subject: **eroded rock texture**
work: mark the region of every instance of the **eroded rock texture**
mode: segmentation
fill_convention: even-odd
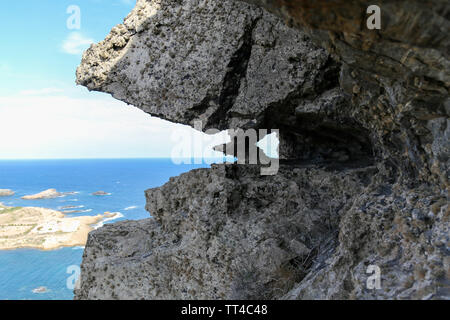
[[[324,255],[330,253],[336,246],[337,227],[341,213],[350,208],[346,200],[363,191],[363,181],[368,182],[375,168],[350,169],[332,175],[324,169],[283,166],[279,175],[272,177],[261,176],[257,166],[220,166],[209,169],[195,170],[175,178],[162,187],[146,191],[147,208],[155,217],[144,221],[118,223],[107,226],[91,234],[86,248],[83,269],[82,286],[77,296],[84,298],[105,298],[138,299],[143,297],[161,299],[189,299],[194,297],[202,299],[231,298],[235,299],[276,298],[303,278],[320,251]]]
[[[423,178],[426,182],[431,180],[444,186],[448,186],[448,161],[449,149],[447,141],[449,136],[448,115],[450,111],[450,102],[448,90],[450,83],[450,39],[448,35],[450,28],[450,5],[446,0],[410,1],[396,1],[386,0],[378,1],[382,14],[382,26],[380,30],[370,30],[366,27],[367,9],[371,2],[359,0],[316,1],[302,0],[291,1],[281,0],[246,0],[248,2],[260,5],[279,15],[290,25],[295,26],[308,33],[314,42],[323,47],[337,60],[342,63],[340,78],[340,86],[351,99],[352,111],[351,117],[364,125],[371,133],[373,141],[379,145],[377,149],[382,153],[382,159],[390,161],[399,174],[409,175],[411,179]]]
[[[378,1],[382,11],[382,30],[367,30],[364,19],[367,5],[364,1],[282,0],[221,1],[217,0],[140,0],[123,24],[114,28],[105,40],[87,50],[77,71],[77,81],[91,90],[104,91],[153,115],[176,122],[193,125],[196,120],[202,120],[203,129],[250,128],[280,129],[280,155],[283,164],[276,176],[260,176],[257,165],[220,165],[207,169],[193,171],[172,179],[163,187],[146,191],[147,208],[153,218],[144,221],[122,222],[106,226],[90,234],[83,259],[80,290],[76,290],[76,299],[172,299],[261,298],[278,299],[448,299],[450,279],[448,186],[449,166],[449,6],[448,1]],[[381,289],[369,289],[367,269],[372,265],[381,269]],[[254,4],[263,6],[279,16],[272,15]]]

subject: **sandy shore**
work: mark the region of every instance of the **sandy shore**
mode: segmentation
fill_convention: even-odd
[[[52,250],[63,247],[82,246],[86,244],[88,233],[94,229],[94,225],[113,218],[115,214],[110,213],[94,216],[87,216],[68,218],[61,212],[49,209],[33,207],[16,208],[6,207],[0,204],[0,250],[5,250],[21,248],[32,248],[44,250]]]

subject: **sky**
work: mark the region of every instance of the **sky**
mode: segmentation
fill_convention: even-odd
[[[135,4],[135,0],[21,0],[21,1],[0,1],[0,27],[2,34],[0,56],[0,159],[41,159],[170,157],[180,144],[179,137],[192,140],[194,145],[205,141],[205,136],[188,127],[171,123],[151,116],[134,107],[118,101],[107,94],[92,92],[75,84],[75,71],[81,60],[82,53],[91,43],[103,40],[112,27],[122,22]],[[78,21],[71,19],[74,5],[80,9],[80,29],[69,29]]]

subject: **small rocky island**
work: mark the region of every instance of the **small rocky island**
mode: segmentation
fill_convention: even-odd
[[[103,191],[98,191],[91,194],[94,196],[106,196],[111,194]]]
[[[22,197],[22,199],[27,200],[33,200],[46,199],[50,199],[59,197],[64,196],[64,194],[59,192],[55,189],[49,189],[33,195],[27,195]]]
[[[9,189],[0,189],[0,197],[12,196],[16,193],[15,192]]]
[[[45,250],[52,250],[63,247],[80,246],[84,246],[86,242],[88,233],[94,229],[94,225],[101,222],[106,219],[110,219],[115,217],[116,213],[107,213],[94,216],[85,216],[68,218],[61,212],[45,208],[29,207],[7,207],[0,203],[0,250],[7,250],[21,248],[31,248]]]
[[[47,287],[42,286],[37,288],[36,288],[31,291],[36,294],[40,294],[47,293],[49,291]]]

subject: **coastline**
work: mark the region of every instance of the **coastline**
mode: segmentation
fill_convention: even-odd
[[[0,198],[6,207],[35,207],[48,208],[65,213],[65,217],[93,216],[107,212],[120,212],[125,217],[117,217],[112,221],[104,221],[106,229],[118,221],[143,219],[151,217],[145,209],[145,198],[142,191],[151,186],[161,186],[171,177],[200,166],[192,165],[175,166],[169,159],[101,159],[97,160],[85,159],[22,161],[13,161],[9,163],[0,160],[0,174],[2,187],[7,187],[16,191],[15,196]],[[66,288],[66,280],[71,276],[67,272],[67,266],[80,266],[86,246],[62,246],[51,250],[29,246],[24,246],[0,251],[0,268],[3,272],[0,276],[0,300],[5,299],[27,300],[32,299],[55,300],[73,300],[74,296],[73,290]],[[78,193],[61,198],[29,201],[21,199],[22,196],[32,194],[52,187],[62,193],[69,191]],[[113,194],[106,197],[96,197],[91,194],[99,189]],[[90,210],[92,211],[70,214],[63,211],[71,210],[70,206],[76,207],[85,206],[76,210]],[[32,290],[41,286],[47,287],[50,291],[44,294],[33,293]],[[95,176],[96,174],[103,177],[94,181],[86,179],[86,176]],[[51,179],[52,176],[58,176],[58,181]],[[132,206],[137,208],[130,210],[124,209]]]
[[[0,213],[0,250],[33,249],[44,251],[49,251],[67,247],[85,246],[89,232],[96,230],[95,226],[107,221],[121,217],[119,213],[107,213],[94,216],[66,217],[62,212],[50,209],[35,207],[10,207],[2,206],[3,210]]]

